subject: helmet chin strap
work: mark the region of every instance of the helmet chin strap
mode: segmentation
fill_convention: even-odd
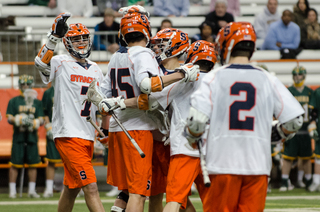
[[[303,79],[303,80],[298,83],[297,84],[294,80],[294,86],[296,87],[300,87],[304,85],[305,79]]]
[[[233,38],[230,42],[230,45],[228,47],[228,51],[226,59],[225,64],[228,64],[230,59],[231,53],[232,48],[234,43],[234,39]]]

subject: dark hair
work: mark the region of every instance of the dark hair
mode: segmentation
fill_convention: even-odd
[[[144,34],[140,32],[131,32],[133,33],[129,33],[125,34],[125,39],[128,44],[131,43],[135,42],[139,42],[146,38]]]
[[[213,33],[214,27],[214,23],[209,21],[205,21],[201,23],[202,24],[197,27],[200,29],[200,34],[202,34],[202,31],[205,26],[209,26],[211,29]]]
[[[206,70],[204,71],[208,72],[213,68],[214,64],[215,63],[205,60],[200,60],[198,61],[193,64],[198,65],[200,66],[198,67],[202,70]]]
[[[242,56],[246,56],[250,60],[251,57],[254,51],[255,46],[254,42],[250,41],[242,41],[238,43],[237,43],[234,47],[231,53],[232,58],[233,57]]]
[[[309,3],[308,0],[303,0],[305,1],[306,9],[304,13],[304,15],[306,15],[307,16],[310,9]],[[297,8],[300,10],[299,6],[299,2],[301,0],[298,0],[298,2],[296,4]]]
[[[318,11],[317,13],[316,9],[312,8],[310,8],[308,12],[309,14],[310,11],[314,11],[316,15],[316,20],[318,23]]]
[[[170,23],[172,27],[172,23],[171,20],[167,19],[163,19],[161,23],[161,25],[166,22]]]

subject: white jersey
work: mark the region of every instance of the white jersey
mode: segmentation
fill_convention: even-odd
[[[138,46],[128,48],[122,47],[119,51],[114,54],[111,59],[108,66],[108,70],[101,86],[102,92],[108,97],[115,97],[122,96],[126,99],[139,96],[141,93],[139,86],[142,80],[147,77],[158,75],[162,76],[163,74],[155,58],[155,54],[150,49]],[[118,109],[114,111],[120,121],[127,130],[152,130],[156,129],[155,123],[150,118],[146,116],[146,112],[138,109],[132,109],[128,108],[123,110]],[[112,117],[110,120],[109,129],[110,132],[117,132],[122,130]]]
[[[198,81],[186,83],[182,81],[177,82],[166,87],[163,91],[156,93],[151,93],[152,96],[156,98],[160,105],[165,109],[170,105],[172,112],[170,131],[170,155],[182,154],[194,157],[199,157],[199,150],[194,150],[190,147],[185,146],[188,145],[188,141],[183,134],[186,123],[187,118],[189,114],[190,104],[190,100],[191,94],[200,86],[201,80],[208,74],[200,72],[200,78]]]
[[[48,81],[43,80],[45,84],[55,80],[54,104],[53,108],[52,129],[54,138],[63,137],[75,137],[93,141],[95,137],[95,130],[91,124],[86,121],[86,117],[90,115],[95,122],[97,107],[91,103],[86,102],[82,104],[84,100],[87,96],[86,95],[89,84],[95,79],[100,83],[103,81],[103,75],[101,69],[94,62],[87,60],[88,64],[86,69],[82,65],[69,55],[60,55],[52,57],[51,61],[51,73]]]
[[[199,111],[207,115],[210,119],[210,126],[207,139],[207,153],[206,157],[208,172],[212,174],[264,175],[269,175],[271,170],[272,163],[271,158],[271,136],[272,122],[273,114],[282,123],[290,120],[304,113],[304,111],[299,103],[279,80],[263,69],[249,65],[232,64],[223,66],[207,74],[198,90],[191,97],[191,105]]]

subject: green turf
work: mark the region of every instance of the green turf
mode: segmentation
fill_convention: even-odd
[[[35,199],[31,199],[27,197],[27,194],[23,194],[22,198],[13,199],[9,199],[7,194],[0,194],[0,212],[5,212],[57,212],[57,204],[45,204],[23,205],[19,204],[13,205],[1,205],[5,201],[18,201],[28,202],[46,200],[58,200],[60,195],[61,194],[55,193],[53,198],[43,199],[45,198]],[[294,208],[320,208],[320,199],[280,199],[278,200],[267,200],[265,209],[273,209]],[[295,189],[291,191],[285,192],[279,192],[278,189],[273,189],[272,193],[268,194],[268,197],[293,196],[320,196],[320,192],[311,193],[306,191],[302,189]],[[76,199],[82,201],[82,203],[76,203],[74,207],[73,211],[80,212],[89,212],[84,202],[84,198],[82,197]],[[105,192],[101,192],[100,195],[103,201],[111,200],[111,203],[103,203],[104,207],[106,211],[110,211],[111,206],[114,198],[110,198],[105,196]],[[202,212],[202,205],[200,201],[192,201],[195,207],[197,212]],[[145,207],[145,212],[147,212],[148,204],[147,200]],[[198,198],[198,195],[192,195],[191,198]]]

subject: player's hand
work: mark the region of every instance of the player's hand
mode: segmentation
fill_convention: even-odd
[[[200,73],[199,75],[200,70],[198,65],[194,65],[191,63],[187,63],[189,64],[186,64],[175,70],[184,73],[185,76],[183,80],[186,82],[193,82],[198,80]]]
[[[272,123],[271,141],[273,143],[280,142],[284,142],[294,137],[295,135],[295,133],[291,133],[287,135],[283,132],[281,124],[278,120],[274,120]]]
[[[120,107],[120,109],[125,109],[126,107],[125,103],[124,102],[124,98],[121,96],[118,97],[106,98],[100,101],[99,105],[98,103],[98,108],[101,113],[109,113],[107,112],[112,111]]]
[[[315,123],[313,122],[314,123],[310,123],[308,126],[308,130],[310,137],[316,141],[319,139],[319,135],[317,131],[317,127]]]
[[[133,6],[124,7],[120,8],[118,12],[124,16],[128,13],[136,13],[134,12],[140,13],[147,16],[148,18],[150,17],[150,13],[146,11],[147,10],[143,7],[139,5],[131,5]]]
[[[201,136],[197,137],[193,136],[190,132],[188,127],[186,126],[185,126],[183,134],[186,138],[188,141],[189,147],[187,148],[192,149],[198,149],[198,144],[200,138],[201,140]]]
[[[47,139],[53,140],[52,125],[51,123],[48,123],[45,125],[46,133],[47,131],[46,136],[49,138]]]
[[[100,142],[105,148],[108,148],[108,144],[109,140],[108,134],[106,135],[104,136],[106,137],[101,137],[101,136],[97,131],[96,136],[96,140]]]
[[[64,37],[68,30],[68,26],[66,22],[69,17],[70,19],[71,15],[71,14],[67,12],[63,13],[60,13],[56,18],[52,26],[52,30],[51,34],[56,35],[60,38]]]

